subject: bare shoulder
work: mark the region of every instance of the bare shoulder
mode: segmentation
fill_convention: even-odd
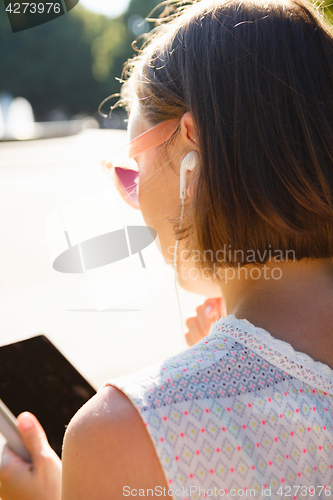
[[[153,489],[157,486],[167,488],[166,480],[152,442],[147,432],[144,424],[139,414],[127,397],[120,391],[113,387],[107,386],[101,390],[78,411],[71,421],[66,431],[63,448],[63,475],[62,500],[76,500],[86,498],[93,500],[122,498],[130,495],[123,494],[135,488],[139,497],[139,489]]]

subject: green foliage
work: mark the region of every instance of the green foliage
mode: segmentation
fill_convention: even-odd
[[[148,16],[155,8],[160,2],[157,0],[131,0],[128,9],[126,13],[126,17],[127,19],[134,14],[138,14],[143,18],[149,17]],[[160,11],[164,9],[163,8],[158,10],[158,12],[162,12]]]
[[[31,101],[37,119],[45,119],[51,110],[59,109],[70,115],[78,113],[95,113],[101,100],[111,93],[119,92],[120,84],[114,79],[121,76],[123,62],[134,54],[131,47],[132,35],[129,30],[124,15],[117,19],[112,19],[86,11],[79,5],[69,13],[46,24],[28,30],[13,34],[5,11],[4,4],[0,1],[0,91],[9,91],[15,96],[22,96]]]
[[[31,102],[37,119],[45,119],[51,110],[59,109],[70,115],[78,113],[95,113],[100,102],[107,96],[120,91],[120,83],[115,79],[121,77],[124,62],[136,53],[130,45],[135,37],[130,28],[133,16],[144,18],[159,4],[159,0],[131,0],[127,13],[114,19],[88,12],[80,4],[65,15],[48,23],[28,30],[13,34],[5,11],[4,3],[0,0],[0,91],[9,91],[15,96],[24,96]],[[333,21],[333,12],[331,0],[327,0],[322,5],[327,16]],[[162,11],[162,6],[155,13],[154,18]],[[149,30],[154,26],[150,23]]]
[[[333,4],[331,0],[325,0],[324,2],[320,4],[324,10],[325,15],[330,23],[331,23],[333,27]]]

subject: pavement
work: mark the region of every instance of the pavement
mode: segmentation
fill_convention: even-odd
[[[116,130],[86,130],[75,136],[34,141],[8,142],[0,143],[0,219],[1,223],[0,304],[0,346],[42,333],[46,335],[96,389],[107,379],[130,373],[180,352],[187,347],[181,329],[173,278],[173,270],[160,260],[158,271],[161,278],[149,294],[133,294],[130,301],[123,306],[101,308],[93,304],[94,296],[91,292],[91,281],[87,273],[78,275],[58,273],[53,269],[46,229],[51,214],[59,211],[62,207],[88,196],[96,197],[96,193],[119,197],[111,182],[100,166],[100,161],[126,143],[126,132]],[[185,318],[195,314],[195,307],[204,301],[204,297],[179,290],[185,332]],[[121,202],[119,206],[122,220],[129,224],[144,224],[140,213]]]

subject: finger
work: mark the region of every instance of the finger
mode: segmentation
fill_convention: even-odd
[[[24,461],[10,449],[7,444],[6,444],[3,449],[0,467],[0,470],[16,462],[20,462]]]
[[[212,298],[207,300],[213,304],[214,304],[214,314],[215,316],[214,321],[218,321],[222,316],[226,316],[227,315],[226,311],[225,304],[222,297],[215,297],[217,298]]]
[[[217,307],[219,316],[220,319],[222,316],[226,316],[227,314],[225,306],[225,304],[222,297],[218,297],[220,298],[216,298],[217,303]]]
[[[24,412],[17,417],[18,427],[23,441],[32,458],[33,462],[46,450],[49,448],[49,447],[46,435],[41,425],[37,419],[34,415],[28,412]]]
[[[185,333],[185,339],[188,346],[191,347],[198,343],[201,339],[196,337],[194,337],[192,332],[189,331]]]
[[[191,317],[187,319],[186,324],[189,330],[185,335],[186,340],[189,345],[191,346],[195,344],[201,340],[205,335],[202,332],[199,326],[199,324],[197,320],[197,317]]]
[[[199,323],[199,327],[201,331],[203,336],[208,335],[211,325],[217,318],[219,312],[218,309],[216,299],[212,299],[210,298],[205,301],[202,305],[198,306],[196,310],[197,314],[197,318]]]
[[[15,476],[19,473],[20,475],[27,473],[32,470],[32,465],[26,462],[17,455],[5,444],[3,450],[0,468],[0,489],[5,483],[9,481]]]
[[[197,342],[193,339],[190,332],[186,332],[185,335],[185,340],[188,346],[190,347],[194,346]]]

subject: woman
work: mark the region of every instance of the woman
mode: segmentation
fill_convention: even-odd
[[[108,382],[71,420],[65,435],[62,466],[62,490],[60,494],[60,464],[49,447],[42,429],[30,414],[22,414],[18,421],[22,436],[32,456],[32,466],[24,463],[8,450],[0,471],[1,499],[108,499],[138,496],[178,498],[233,497],[302,498],[330,496],[333,480],[333,167],[333,42],[332,33],[314,9],[298,0],[238,1],[201,1],[179,11],[177,16],[159,29],[130,68],[130,77],[123,89],[123,99],[131,105],[130,134],[132,141],[130,149],[139,165],[139,193],[133,190],[135,173],[130,181],[114,162],[106,164],[132,205],[139,205],[147,225],[158,230],[162,253],[168,262],[176,261],[179,283],[191,291],[219,284],[227,315],[213,325],[208,336],[182,354],[128,377]],[[192,272],[200,269],[200,279]]]

